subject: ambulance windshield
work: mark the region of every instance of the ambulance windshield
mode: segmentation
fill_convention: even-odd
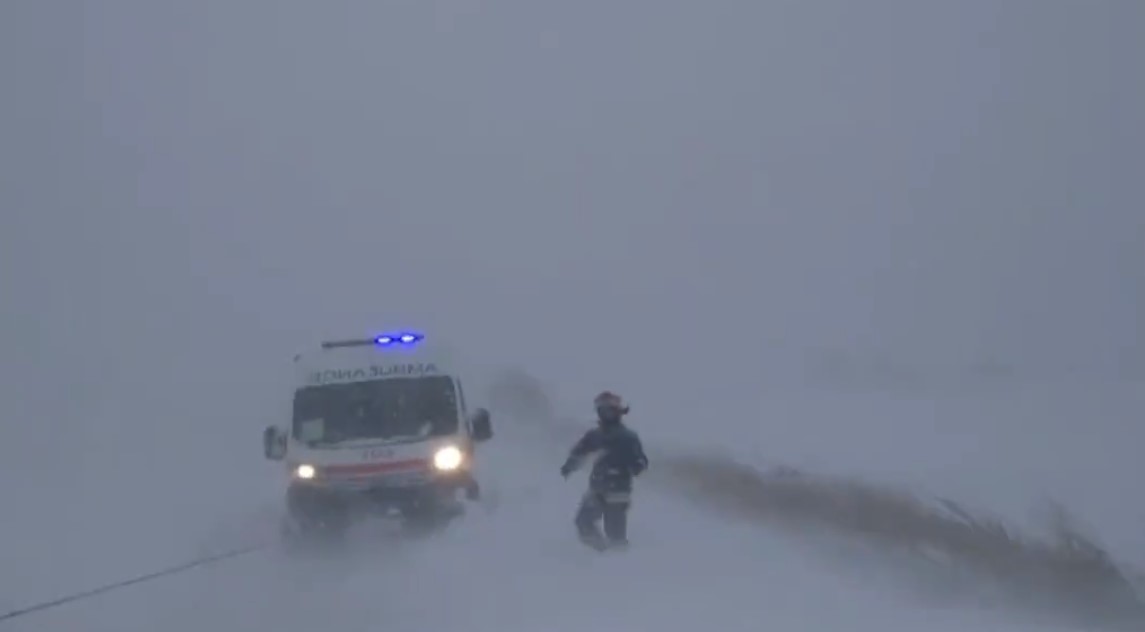
[[[410,440],[453,434],[458,431],[459,419],[457,399],[452,379],[446,375],[404,378],[391,378],[359,382],[330,384],[305,387],[296,391],[293,406],[293,435],[297,440],[316,445],[363,439]]]

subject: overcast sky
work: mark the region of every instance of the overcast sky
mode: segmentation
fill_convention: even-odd
[[[1108,362],[1141,345],[1138,321],[1145,302],[1145,144],[1144,9],[1135,0],[873,0],[657,2],[453,1],[328,2],[247,0],[51,2],[15,0],[0,9],[3,144],[0,150],[3,377],[8,398],[53,408],[67,405],[33,385],[45,376],[74,397],[145,381],[152,392],[232,381],[236,372],[272,372],[318,338],[410,323],[477,356],[517,361],[544,370],[618,378],[666,365],[754,368],[829,347],[940,364],[994,355],[1013,362]]]
[[[733,416],[750,431],[762,374],[797,373],[829,349],[848,349],[863,361],[887,359],[937,367],[987,359],[1023,364],[1030,372],[1074,363],[1107,370],[1126,356],[1145,357],[1145,3],[1140,0],[0,0],[0,593],[29,601],[180,557],[188,536],[235,508],[279,497],[282,473],[259,455],[259,433],[289,401],[290,357],[324,339],[412,325],[479,361],[522,364],[588,405],[594,389],[617,388],[639,409]],[[882,437],[920,417],[1012,426],[1013,443],[980,437],[972,426],[944,453],[921,447],[908,476],[955,467],[976,450],[1028,444],[1023,429],[1057,415],[1023,484],[1052,479],[1058,448],[1076,440],[1073,423],[1132,425],[1138,400],[1100,397],[885,408],[894,421],[832,451],[817,433],[850,422],[852,403],[811,396],[763,420],[773,433],[743,439],[848,468],[895,452]],[[1110,445],[1138,446],[1085,433],[1102,483]],[[738,400],[710,404],[697,393],[748,387]],[[867,402],[868,421],[885,421],[883,405]]]

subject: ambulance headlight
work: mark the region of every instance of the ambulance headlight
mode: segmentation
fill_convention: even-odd
[[[300,464],[295,470],[295,475],[300,479],[308,480],[315,478],[316,472],[314,466],[307,464]]]
[[[434,467],[438,470],[445,471],[452,471],[457,469],[461,466],[463,459],[463,454],[457,447],[451,446],[440,448],[434,455],[433,460]]]

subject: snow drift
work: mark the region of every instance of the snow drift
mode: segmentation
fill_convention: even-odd
[[[878,554],[861,556],[862,563],[882,562],[927,574],[931,580],[941,581],[949,597],[962,593],[979,596],[986,589],[993,604],[1043,613],[1090,629],[1145,630],[1145,596],[1141,575],[1115,560],[1094,535],[1084,533],[1068,509],[1059,503],[1053,504],[1048,537],[1037,537],[1006,524],[1003,519],[984,515],[948,498],[924,499],[909,493],[847,477],[829,476],[777,464],[761,468],[741,462],[727,453],[686,450],[656,454],[644,484],[683,497],[712,514],[808,538],[803,541],[822,548],[830,546],[825,538],[844,538]],[[489,399],[497,415],[540,426],[555,440],[568,441],[584,430],[584,423],[556,415],[553,397],[542,382],[522,369],[501,372],[489,385]]]

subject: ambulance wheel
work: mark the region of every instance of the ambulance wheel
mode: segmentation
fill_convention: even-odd
[[[287,519],[290,524],[286,527],[292,537],[307,539],[339,540],[349,528],[349,509],[334,498],[315,490],[297,486],[289,489],[287,495]]]
[[[459,502],[451,499],[445,500],[434,499],[417,503],[410,504],[402,508],[403,528],[407,533],[416,534],[427,534],[442,529],[464,511]]]
[[[476,480],[470,479],[465,486],[465,495],[468,500],[473,501],[478,501],[481,497],[481,492],[480,487]]]

